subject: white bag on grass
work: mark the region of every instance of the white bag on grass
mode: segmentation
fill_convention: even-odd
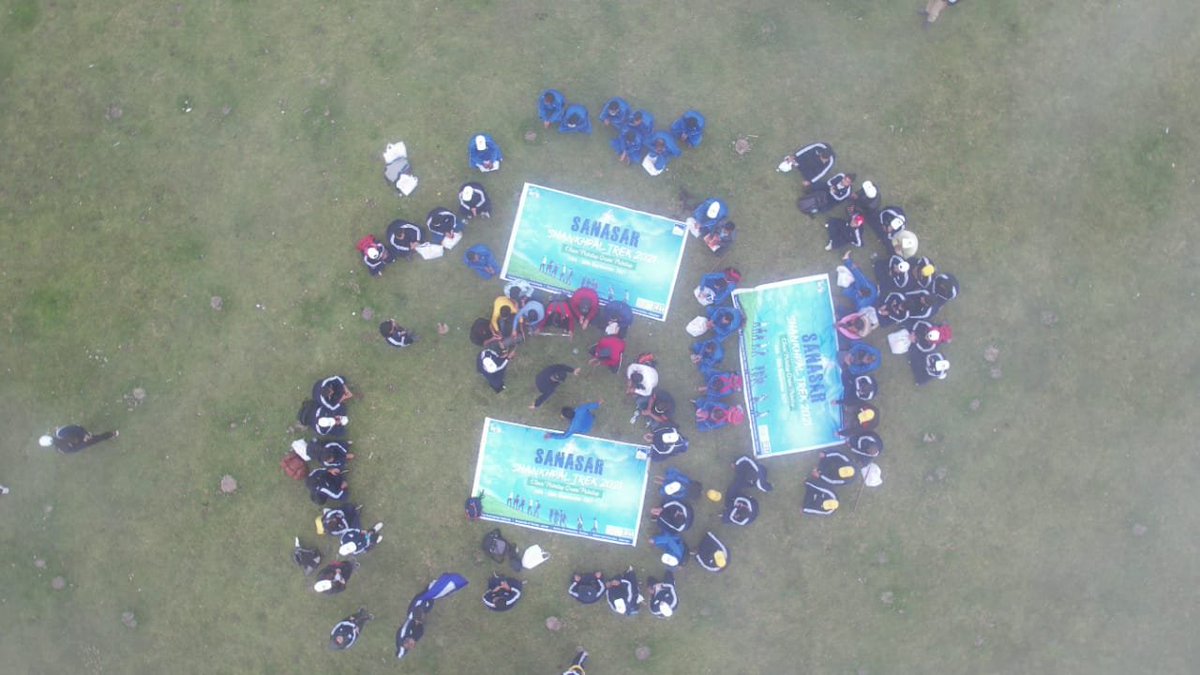
[[[689,335],[693,337],[699,337],[708,332],[708,321],[706,317],[702,316],[697,316],[688,323],[686,327],[686,330]]]
[[[427,260],[439,258],[444,255],[444,248],[439,245],[427,242],[414,246],[414,250],[424,259]]]
[[[445,236],[443,239],[441,246],[447,250],[452,250],[463,238],[461,233],[454,232]]]
[[[888,341],[890,349],[893,354],[904,354],[908,352],[911,346],[911,338],[908,331],[903,329],[889,334]]]

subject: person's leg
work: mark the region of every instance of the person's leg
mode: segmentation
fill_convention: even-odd
[[[82,443],[80,447],[82,449],[110,439],[119,436],[119,431],[115,430],[114,431],[100,434],[88,435]]]
[[[572,665],[577,667],[583,668],[586,661],[588,657],[588,652],[580,647]]]

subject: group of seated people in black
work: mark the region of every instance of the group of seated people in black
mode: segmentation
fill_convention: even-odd
[[[440,255],[442,248],[451,248],[458,243],[470,219],[476,217],[491,218],[491,201],[483,185],[477,182],[467,182],[460,187],[458,193],[458,212],[442,207],[436,207],[427,214],[424,231],[415,223],[402,219],[396,219],[388,225],[383,241],[379,241],[373,234],[365,235],[356,245],[364,264],[371,276],[379,276],[388,265],[397,260],[413,258],[414,254],[421,253],[421,247],[426,246],[431,253],[429,257]]]

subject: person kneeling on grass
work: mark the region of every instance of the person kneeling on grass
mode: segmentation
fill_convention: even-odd
[[[560,122],[562,120],[566,104],[566,100],[563,94],[555,89],[548,89],[543,91],[539,99],[537,108],[539,120],[542,121],[544,128],[549,128],[552,124]]]
[[[666,570],[662,582],[657,581],[654,577],[648,577],[647,582],[649,591],[651,595],[650,608],[652,615],[664,618],[671,618],[678,605],[678,598],[675,586],[673,570]]]
[[[318,581],[313,585],[313,590],[322,594],[338,594],[345,590],[349,579],[360,564],[356,561],[338,561],[330,564],[318,572]]]
[[[743,326],[743,316],[741,312],[732,306],[710,306],[706,311],[709,329],[713,330],[717,339],[723,341],[729,336],[737,332]]]
[[[623,128],[630,111],[629,104],[623,98],[615,97],[606,102],[602,108],[598,116],[601,122],[606,126],[613,127],[619,131]]]
[[[509,577],[503,577],[495,572],[488,582],[488,590],[482,595],[482,602],[490,610],[500,612],[507,611],[514,607],[520,600],[522,593],[522,581]]]
[[[806,490],[804,501],[803,513],[813,515],[820,515],[825,516],[830,515],[836,511],[840,505],[836,493],[808,479],[805,483]]]
[[[589,363],[592,367],[603,366],[615,374],[619,371],[626,345],[625,341],[616,335],[607,335],[588,349],[590,356]]]
[[[379,325],[379,330],[381,335],[390,346],[397,348],[402,348],[413,345],[417,340],[417,336],[408,330],[400,326],[395,320],[390,319],[383,322]]]
[[[703,568],[714,573],[718,573],[726,569],[730,559],[730,553],[728,547],[715,536],[710,530],[701,541],[695,554],[695,558]]]
[[[592,604],[598,601],[605,595],[606,583],[600,570],[588,573],[575,573],[568,588],[568,594],[583,605]]]
[[[563,407],[560,412],[564,418],[570,421],[567,430],[555,433],[549,432],[544,434],[544,439],[566,439],[576,434],[585,434],[591,430],[595,422],[595,413],[603,404],[603,398],[595,402],[587,403],[574,407]]]
[[[341,556],[358,555],[363,554],[371,549],[383,539],[379,533],[383,526],[383,522],[378,522],[370,530],[356,529],[349,529],[339,537],[340,545],[338,551]]]
[[[353,646],[357,640],[363,627],[374,617],[364,609],[360,608],[355,614],[347,617],[334,626],[330,635],[329,648],[338,651],[346,650]]]
[[[558,129],[559,133],[569,133],[586,134],[590,135],[592,129],[587,108],[583,104],[570,104],[565,110]]]
[[[695,148],[701,145],[706,121],[704,116],[696,110],[689,110],[671,125],[671,132],[681,143],[685,143],[690,147]]]
[[[642,601],[642,597],[638,589],[638,582],[634,570],[631,565],[624,573],[608,581],[605,596],[610,609],[615,613],[626,616],[635,616],[638,612],[638,607]]]
[[[703,276],[695,292],[696,299],[703,305],[721,305],[728,301],[741,279],[740,271],[732,267],[727,267],[721,272],[710,273]]]
[[[705,398],[716,399],[724,398],[732,394],[742,392],[743,382],[741,373],[733,371],[708,371],[701,374],[706,378],[706,383],[698,388],[698,392]]]

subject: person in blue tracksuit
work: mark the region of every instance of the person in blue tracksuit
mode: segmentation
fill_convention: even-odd
[[[431,209],[427,216],[426,227],[429,233],[429,240],[435,244],[442,244],[445,238],[462,232],[464,228],[463,224],[452,211],[441,207]]]
[[[657,174],[665,171],[672,160],[681,156],[681,151],[675,141],[668,133],[659,131],[652,134],[646,139],[647,157]]]
[[[548,128],[552,124],[560,122],[564,115],[564,109],[566,105],[566,100],[562,93],[555,89],[547,89],[540,94],[538,101],[538,117],[543,123],[544,127]]]
[[[650,542],[656,547],[663,551],[662,562],[671,567],[676,567],[684,564],[689,554],[688,548],[682,537],[677,533],[670,531],[665,531],[650,538]]]
[[[392,222],[387,229],[386,238],[388,246],[397,257],[411,257],[414,247],[422,243],[423,235],[419,227],[415,224],[401,218]]]
[[[705,124],[705,118],[701,113],[695,110],[689,110],[671,125],[671,133],[675,138],[693,148],[699,147],[702,141]]]
[[[732,267],[725,268],[725,270],[704,275],[701,279],[698,288],[697,297],[701,304],[712,305],[718,305],[725,304],[731,297],[741,279],[740,271]]]
[[[484,244],[478,244],[468,249],[464,254],[464,263],[481,278],[487,280],[491,279],[497,275],[499,270],[499,266],[492,252]]]
[[[853,283],[843,290],[843,295],[853,302],[856,310],[861,310],[875,305],[879,295],[879,287],[869,279],[863,271],[853,260],[849,251],[843,257],[843,264],[852,274],[854,279]]]
[[[842,357],[842,364],[851,375],[855,376],[868,374],[879,368],[882,355],[878,349],[860,341],[852,344]]]
[[[805,483],[806,490],[804,500],[804,506],[802,512],[806,514],[826,516],[833,514],[838,508],[840,504],[834,491],[808,479]]]
[[[678,600],[673,571],[668,569],[664,572],[664,577],[661,582],[652,577],[647,577],[647,586],[651,597],[650,602],[651,613],[655,616],[663,618],[670,618],[678,608]]]
[[[586,403],[575,407],[564,407],[561,412],[563,417],[570,421],[568,429],[562,432],[544,434],[545,439],[566,439],[576,434],[585,434],[591,430],[594,425],[596,412],[603,405],[603,398],[595,402]]]
[[[727,496],[725,509],[722,515],[723,521],[738,526],[745,526],[751,524],[758,516],[758,501],[754,498],[731,490]]]
[[[644,140],[641,134],[635,129],[631,128],[620,131],[617,136],[610,143],[619,160],[625,164],[640,163],[645,153]]]
[[[655,117],[649,112],[643,109],[639,109],[631,113],[626,117],[625,128],[634,130],[645,139],[653,133]]]
[[[706,313],[710,327],[714,332],[717,339],[723,341],[728,337],[736,333],[743,325],[743,314],[734,307],[726,305],[718,306],[709,306]]]
[[[590,134],[592,130],[588,110],[583,104],[570,104],[564,112],[558,130],[561,133],[569,133]]]
[[[651,509],[650,515],[656,519],[656,523],[665,531],[670,531],[681,534],[691,527],[694,520],[694,512],[692,508],[687,502],[676,499],[669,499],[660,506]]]
[[[638,607],[642,600],[636,575],[631,565],[623,574],[609,580],[607,584],[606,599],[611,610],[619,615],[632,616],[638,614]]]
[[[855,467],[848,456],[835,450],[819,454],[819,462],[812,472],[812,479],[828,486],[839,487],[853,480],[857,474]]]
[[[724,355],[724,350],[720,339],[714,338],[695,342],[691,347],[691,361],[702,369],[715,369],[723,359]]]
[[[619,131],[625,124],[630,111],[629,104],[622,98],[618,97],[614,97],[604,104],[599,115],[599,119],[605,126],[609,126]]]
[[[483,172],[489,172],[498,170],[503,159],[503,154],[500,147],[490,135],[481,133],[473,136],[468,148],[469,166]]]
[[[716,198],[708,198],[693,210],[692,218],[696,223],[696,228],[701,236],[709,234],[722,222],[729,217],[729,209],[725,202]]]

